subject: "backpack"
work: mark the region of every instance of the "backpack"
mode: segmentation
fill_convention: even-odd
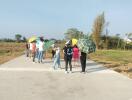
[[[71,56],[73,52],[72,48],[70,47],[68,48],[67,49],[66,55],[67,54],[69,56]]]

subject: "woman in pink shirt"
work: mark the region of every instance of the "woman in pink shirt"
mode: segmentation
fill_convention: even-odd
[[[78,65],[79,57],[79,50],[77,46],[78,45],[74,45],[73,50],[73,57],[74,65]]]

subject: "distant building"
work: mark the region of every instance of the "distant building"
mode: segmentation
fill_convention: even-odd
[[[127,38],[123,40],[127,43],[131,43],[132,42],[132,38]]]

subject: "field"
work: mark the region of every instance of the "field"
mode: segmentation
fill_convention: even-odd
[[[1,64],[10,60],[14,58],[23,54],[24,53],[25,45],[24,43],[14,43],[0,42],[0,64]]]
[[[24,54],[25,48],[25,43],[15,43],[11,42],[13,43],[4,42],[0,42],[0,64],[4,63],[8,61],[21,55]],[[51,58],[52,57],[51,53],[51,49],[47,51],[46,54],[46,58]],[[63,46],[64,45],[58,44],[57,46],[61,47],[61,58],[63,58],[62,50]]]
[[[132,78],[132,51],[115,50],[114,50],[99,50],[95,53],[93,53],[89,55],[90,59],[91,59],[97,62],[104,64],[105,67],[106,65],[106,67],[114,70],[121,73],[126,75]]]

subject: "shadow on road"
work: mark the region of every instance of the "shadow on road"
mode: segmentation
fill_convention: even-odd
[[[86,63],[86,73],[90,73],[99,71],[106,70],[106,68],[104,67],[99,66],[99,64],[95,62],[91,63]],[[78,71],[73,71],[73,73],[80,73],[81,71],[82,70]],[[80,65],[80,67],[81,67],[81,66]]]
[[[86,66],[96,66],[100,64],[93,62],[95,63],[86,63]]]
[[[88,73],[100,71],[105,70],[107,69],[104,67],[99,67],[97,68],[90,68],[86,69],[87,74]]]

